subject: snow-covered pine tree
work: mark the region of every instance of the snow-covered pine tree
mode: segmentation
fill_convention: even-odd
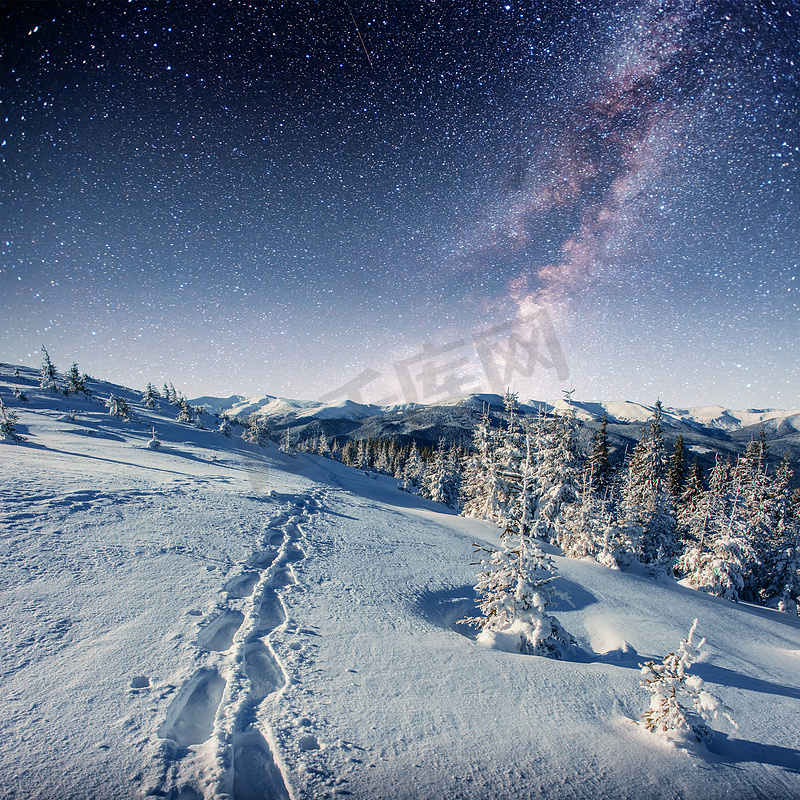
[[[257,414],[257,412],[253,412],[248,416],[246,427],[242,435],[243,440],[247,442],[263,446],[267,443],[269,436],[269,432],[268,425],[265,418]]]
[[[706,639],[694,645],[693,638],[698,622],[694,619],[687,638],[681,641],[677,654],[669,653],[660,664],[652,661],[639,665],[641,669],[641,684],[650,694],[650,707],[643,717],[645,729],[652,732],[662,732],[675,731],[694,735],[698,741],[710,741],[713,733],[708,723],[725,716],[736,728],[735,723],[720,699],[704,689],[704,683],[699,677],[688,674],[688,669],[699,659],[699,651]]]
[[[709,480],[709,489],[703,495],[693,516],[688,519],[687,536],[691,543],[676,562],[676,572],[685,576],[691,586],[702,591],[737,602],[753,591],[750,587],[754,573],[760,563],[758,555],[750,542],[747,526],[747,514],[741,494],[740,479],[737,475],[732,480],[730,467],[726,461],[718,457]]]
[[[800,520],[794,512],[791,489],[792,472],[788,452],[783,458],[771,482],[769,503],[775,520],[775,542],[765,553],[759,594],[762,602],[783,612],[800,615]]]
[[[440,502],[452,508],[458,508],[459,489],[458,478],[454,463],[453,449],[448,449],[445,441],[442,437],[435,452],[432,462],[426,472],[420,491],[421,495],[436,502]]]
[[[18,417],[15,411],[7,407],[0,399],[0,434],[4,440],[18,443],[26,440],[26,437],[24,437],[17,432],[16,426],[18,422]]]
[[[152,450],[156,450],[161,446],[161,442],[156,435],[155,429],[153,426],[152,430],[152,434],[151,438],[148,442],[147,447]]]
[[[610,458],[607,429],[608,421],[605,411],[601,426],[594,434],[592,451],[589,461],[591,486],[599,493],[603,493],[611,485],[613,470]]]
[[[417,493],[425,479],[425,464],[420,454],[416,441],[413,441],[408,457],[404,465],[402,483],[400,488],[411,493]]]
[[[628,463],[623,488],[622,511],[637,558],[643,563],[658,565],[670,565],[680,552],[677,541],[675,513],[667,485],[668,471],[668,458],[665,451],[662,423],[661,402],[657,401],[650,425],[644,429]]]
[[[609,499],[610,487],[606,488],[601,496],[592,484],[590,471],[591,467],[587,463],[584,473],[584,480],[579,502],[569,505],[563,517],[564,531],[561,536],[561,547],[567,557],[578,558],[589,556],[604,566],[616,569],[630,564],[633,558],[631,543],[626,538],[625,527],[618,524],[615,518],[614,503]]]
[[[40,388],[48,388],[58,392],[57,377],[57,372],[50,358],[48,351],[47,351],[43,345],[41,349],[44,355],[44,357],[41,368]]]
[[[522,480],[514,496],[499,549],[488,550],[476,545],[476,551],[486,553],[488,557],[481,560],[479,578],[475,588],[481,597],[479,604],[482,616],[461,620],[481,629],[477,640],[499,648],[558,659],[576,644],[574,638],[566,632],[556,618],[545,612],[555,593],[552,582],[556,575],[555,565],[550,557],[544,554],[531,534],[530,508],[527,499],[531,490],[530,481],[533,470],[530,446],[526,446],[526,456],[521,466]]]
[[[77,363],[73,363],[66,374],[66,388],[65,392],[67,395],[71,393],[86,393],[86,389],[84,377],[79,371]]]
[[[687,474],[685,446],[683,437],[680,433],[676,440],[673,455],[670,461],[667,483],[668,491],[673,500],[673,504],[677,505],[684,492]]]
[[[289,429],[287,427],[284,431],[279,448],[280,452],[294,457],[296,453],[296,449]]]
[[[499,524],[504,525],[506,515],[512,501],[512,495],[520,475],[520,465],[524,457],[526,435],[519,417],[518,395],[508,390],[504,396],[504,406],[507,417],[505,429],[501,429],[496,439],[496,446],[494,452],[494,467],[496,475],[496,505],[500,512]]]
[[[127,421],[131,419],[132,415],[130,408],[124,397],[112,393],[105,404],[108,409],[109,407],[109,414],[120,418]]]
[[[21,402],[28,402],[27,396],[22,389],[18,387],[14,387],[14,396]]]
[[[500,474],[497,461],[498,433],[492,428],[488,409],[485,408],[480,421],[473,434],[474,452],[468,457],[462,486],[464,515],[499,523],[503,520],[505,509],[500,497],[507,497],[507,488],[506,481]]]
[[[145,392],[142,398],[142,402],[148,407],[152,409],[156,407],[157,400],[161,398],[161,395],[157,389],[149,382],[148,383]]]
[[[194,421],[193,411],[192,408],[185,398],[180,398],[179,405],[180,411],[177,418],[177,421],[190,424]]]
[[[565,392],[567,407],[564,412],[555,414],[549,419],[540,414],[532,431],[528,431],[528,438],[532,438],[532,446],[535,453],[535,459],[532,465],[534,471],[532,482],[533,488],[531,500],[534,536],[560,546],[563,540],[569,533],[565,520],[568,509],[579,502],[583,479],[582,465],[577,449],[576,434],[577,422],[574,407],[571,402],[572,391]]]

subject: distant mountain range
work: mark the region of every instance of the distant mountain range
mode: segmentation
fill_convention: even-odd
[[[446,442],[469,445],[472,431],[486,408],[496,425],[501,425],[505,415],[502,396],[494,394],[474,394],[426,405],[412,403],[389,406],[379,406],[344,400],[334,403],[303,401],[264,395],[248,398],[236,395],[224,398],[201,397],[191,400],[192,404],[205,406],[210,412],[244,416],[254,413],[264,416],[276,431],[291,429],[293,434],[302,439],[323,434],[328,437],[353,438],[393,438],[403,443],[415,440],[420,445],[435,446],[442,437]],[[690,460],[694,455],[707,467],[712,465],[716,452],[733,459],[742,451],[750,439],[759,437],[763,431],[770,447],[771,460],[776,461],[787,451],[794,462],[800,461],[800,410],[762,409],[732,410],[717,405],[687,408],[663,407],[662,412],[666,439],[672,445],[679,434],[683,436]],[[573,401],[580,424],[580,437],[587,446],[606,414],[612,458],[620,461],[638,440],[642,428],[652,418],[654,407],[628,401]],[[563,411],[567,404],[563,401],[552,404],[529,399],[519,405],[523,415]]]

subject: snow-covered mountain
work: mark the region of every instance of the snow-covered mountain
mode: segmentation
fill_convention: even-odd
[[[268,395],[259,396],[248,399],[235,395],[228,398],[201,397],[190,400],[193,404],[205,406],[209,411],[237,415],[256,412],[265,416],[282,418],[292,414],[303,418],[360,420],[372,416],[420,409],[423,405],[415,403],[387,406],[357,403],[347,400],[330,403],[284,399]],[[718,405],[686,408],[663,407],[662,412],[667,424],[683,424],[702,429],[716,429],[729,432],[766,425],[773,429],[785,424],[793,431],[800,431],[800,410],[762,409],[731,410]],[[655,407],[629,401],[589,401],[573,400],[572,404],[577,410],[579,419],[589,422],[600,422],[605,414],[610,423],[644,425],[652,416]],[[484,393],[467,395],[427,404],[427,408],[448,408],[461,407],[480,412],[485,408],[500,411],[504,407],[501,395]],[[523,411],[530,413],[565,409],[567,402],[560,400],[552,404],[532,399],[519,401]]]
[[[324,436],[337,439],[393,438],[403,443],[413,441],[434,448],[442,437],[449,443],[470,445],[473,431],[485,409],[499,426],[504,415],[503,397],[495,394],[472,394],[426,405],[412,403],[384,407],[347,401],[329,402],[284,400],[267,395],[227,404],[223,398],[196,398],[192,403],[235,416],[256,412],[264,417],[278,434],[289,428],[295,439]],[[681,434],[689,451],[707,468],[712,467],[716,453],[734,460],[750,439],[761,435],[762,429],[770,444],[773,460],[777,461],[787,450],[794,459],[800,460],[800,412],[771,409],[730,410],[717,405],[684,409],[667,407],[662,410],[666,437],[670,444]],[[654,407],[628,401],[597,402],[574,400],[577,416],[582,425],[581,438],[587,448],[603,417],[607,417],[613,458],[618,461],[633,448],[643,427],[652,418]],[[520,404],[521,413],[528,415],[564,410],[566,404],[563,400],[552,404],[530,399]]]
[[[610,570],[590,560],[566,559],[544,544],[558,567],[558,619],[578,642],[568,659],[557,661],[487,648],[458,619],[475,613],[475,544],[497,546],[496,526],[456,516],[444,507],[397,490],[396,481],[303,453],[293,457],[218,432],[212,415],[179,423],[175,406],[145,407],[138,391],[89,380],[90,397],[39,389],[37,371],[0,366],[0,397],[25,442],[0,441],[0,632],[3,712],[0,716],[0,798],[73,800],[294,798],[518,800],[524,798],[795,800],[800,794],[800,730],[795,722],[800,692],[800,619],[768,609],[730,602],[645,575],[640,569]],[[646,732],[638,722],[650,699],[640,686],[639,664],[673,652],[695,618],[707,645],[692,672],[726,703],[738,727],[720,719],[711,745]],[[112,393],[126,400],[133,415],[127,420],[110,415],[104,401]]]

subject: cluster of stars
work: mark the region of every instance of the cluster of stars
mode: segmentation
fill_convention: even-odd
[[[428,343],[439,345],[538,307],[551,309],[579,396],[597,399],[622,396],[645,401],[660,377],[665,402],[793,405],[799,379],[790,355],[800,330],[797,288],[800,186],[800,13],[792,1],[718,5],[697,0],[641,0],[637,3],[402,3],[203,3],[133,0],[123,4],[40,2],[8,5],[4,12],[6,91],[0,104],[4,234],[0,246],[0,289],[6,299],[4,360],[22,361],[43,342],[62,362],[82,357],[91,372],[124,382],[172,380],[191,394],[263,393],[318,397],[353,363],[379,368]],[[529,396],[558,397],[561,389],[545,371],[516,388]],[[751,390],[745,391],[727,353],[739,349],[751,363]],[[687,337],[703,370],[690,375],[681,368]],[[721,330],[712,317],[721,310],[743,324]],[[772,354],[759,357],[752,330]]]

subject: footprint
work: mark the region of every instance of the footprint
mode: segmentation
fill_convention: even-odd
[[[249,571],[241,574],[228,581],[225,586],[225,590],[231,598],[244,598],[252,595],[255,585],[258,581],[260,576],[259,572]]]
[[[137,690],[148,688],[150,687],[150,681],[149,677],[145,676],[134,676],[130,682],[130,688]]]
[[[254,699],[258,701],[280,689],[285,685],[285,678],[280,668],[269,650],[263,642],[255,641],[245,649],[245,665],[247,674],[251,682],[251,687]]]
[[[260,569],[265,569],[272,565],[278,554],[279,553],[275,550],[271,548],[253,554],[253,555],[249,560],[249,564]]]
[[[272,800],[290,800],[290,796],[281,773],[275,762],[269,747],[263,736],[257,731],[251,729],[234,737],[234,765],[233,800],[263,800],[268,797]]]
[[[157,734],[160,738],[174,740],[180,747],[186,747],[206,741],[211,735],[217,710],[222,698],[226,682],[214,669],[202,668],[192,676],[172,703],[165,721],[159,729]]]
[[[223,652],[231,647],[234,636],[244,620],[244,615],[239,610],[226,610],[212,621],[198,633],[197,645],[203,649],[211,651]]]
[[[263,632],[271,631],[282,624],[285,620],[285,614],[282,606],[277,596],[274,591],[267,591],[263,596],[259,612],[260,626],[260,630]]]
[[[316,737],[312,734],[302,735],[298,742],[298,745],[301,750],[306,751],[317,750],[321,748]]]
[[[302,560],[305,556],[302,550],[296,547],[292,546],[291,547],[287,547],[285,556],[287,563],[295,563]]]
[[[288,586],[296,583],[296,580],[293,574],[288,570],[283,570],[276,572],[273,578],[273,585],[277,588]]]

